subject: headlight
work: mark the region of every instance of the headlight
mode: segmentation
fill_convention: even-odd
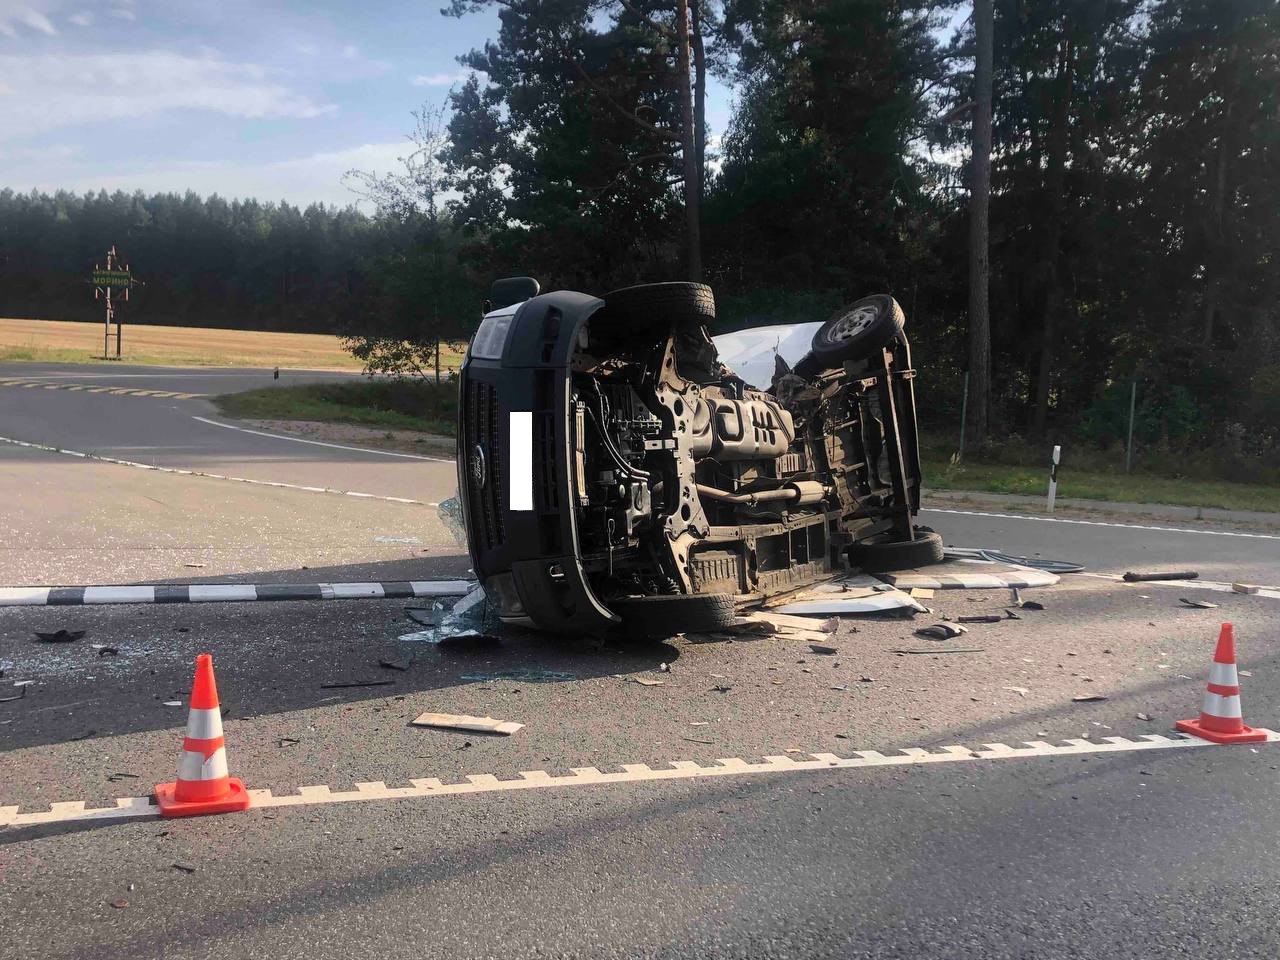
[[[470,356],[478,359],[497,360],[501,359],[508,334],[515,315],[513,312],[507,314],[485,317],[470,345]]]

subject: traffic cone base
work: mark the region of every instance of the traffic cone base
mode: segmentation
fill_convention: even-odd
[[[177,782],[172,782],[155,786],[154,794],[162,816],[167,817],[180,817],[243,811],[250,807],[250,796],[241,780],[230,776],[227,780],[227,792],[225,796],[201,800],[183,801],[176,799]]]
[[[1175,723],[1176,730],[1219,744],[1265,742],[1269,736],[1266,731],[1252,728],[1242,724],[1242,730],[1234,732],[1223,732],[1210,729],[1205,727],[1201,719],[1180,720]]]

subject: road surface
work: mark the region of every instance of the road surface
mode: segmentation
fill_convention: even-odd
[[[1280,874],[1272,849],[1280,744],[1212,748],[1151,739],[1197,711],[1218,623],[1233,620],[1239,636],[1246,719],[1280,729],[1279,600],[1199,590],[1217,609],[1186,608],[1188,589],[1079,576],[1034,593],[1046,609],[969,631],[960,654],[895,655],[931,644],[913,635],[921,620],[846,620],[823,656],[792,640],[626,646],[513,633],[496,646],[456,650],[396,639],[413,630],[400,600],[0,608],[0,696],[26,695],[0,705],[0,813],[143,795],[175,773],[194,654],[214,653],[232,773],[280,798],[310,785],[312,803],[188,821],[124,820],[0,828],[0,940],[7,955],[52,957],[911,957],[1274,957],[1280,944]],[[453,492],[452,465],[302,444],[203,425],[203,400],[0,386],[0,435],[29,443],[293,485],[273,486],[150,470],[0,442],[0,584],[422,579],[463,574],[469,564],[430,504]],[[1102,575],[1137,567],[1195,567],[1208,579],[1280,583],[1280,540],[1167,524],[1101,525],[982,515],[980,511],[927,513],[949,543],[1078,560]],[[509,738],[409,726],[423,710],[489,715],[526,725]],[[1007,591],[954,590],[927,601],[939,617],[1003,610]],[[37,644],[34,630],[86,629],[81,642]],[[197,394],[180,371],[153,389]],[[301,490],[300,486],[360,491],[419,503]],[[96,368],[75,368],[75,384],[107,383]],[[263,374],[216,372],[229,383],[253,385]],[[330,686],[389,678],[390,686]]]

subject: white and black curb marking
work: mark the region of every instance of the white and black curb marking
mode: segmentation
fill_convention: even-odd
[[[195,584],[51,587],[0,587],[0,606],[67,606],[113,604],[152,604],[260,601],[359,599],[403,599],[438,596],[462,596],[476,587],[475,581],[462,580],[414,581],[294,584]]]
[[[250,811],[264,808],[409,799],[535,789],[564,788],[638,782],[693,779],[756,774],[790,774],[826,770],[1050,757],[1219,746],[1198,738],[1177,733],[1169,736],[1145,735],[1134,740],[1111,736],[1098,741],[1070,738],[1057,745],[1035,740],[1016,747],[992,742],[978,749],[957,745],[932,748],[905,748],[893,754],[859,750],[847,758],[828,753],[807,753],[808,759],[795,759],[790,755],[767,756],[757,762],[727,757],[703,763],[684,760],[670,762],[665,768],[641,764],[621,764],[618,772],[606,773],[595,767],[573,768],[569,775],[555,776],[540,770],[519,772],[515,779],[502,779],[490,774],[467,775],[462,782],[446,783],[436,778],[413,778],[403,787],[389,787],[382,781],[356,783],[354,790],[333,792],[328,785],[303,786],[294,794],[276,796],[269,790],[249,790],[252,800]],[[78,821],[104,821],[157,818],[160,810],[149,797],[117,798],[113,807],[91,808],[83,801],[53,803],[47,811],[20,813],[19,806],[0,806],[0,827],[23,827]],[[1280,735],[1268,730],[1268,743],[1280,739]]]
[[[338,495],[389,502],[436,507],[438,503],[406,498],[387,496],[328,488],[246,478],[180,468],[166,467],[88,453],[0,436],[0,442],[25,448],[60,454],[83,459],[174,475],[192,476],[236,482],[253,485]]]

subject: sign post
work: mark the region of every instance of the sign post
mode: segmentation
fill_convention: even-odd
[[[128,302],[131,288],[141,284],[132,275],[129,265],[121,265],[114,245],[107,251],[105,267],[95,264],[92,273],[91,282],[94,286],[95,300],[104,299],[106,308],[104,334],[104,360],[121,360],[121,323],[116,319],[116,348],[114,357],[110,356],[111,327],[116,311],[116,303],[121,300]],[[113,291],[120,292],[113,300]]]

